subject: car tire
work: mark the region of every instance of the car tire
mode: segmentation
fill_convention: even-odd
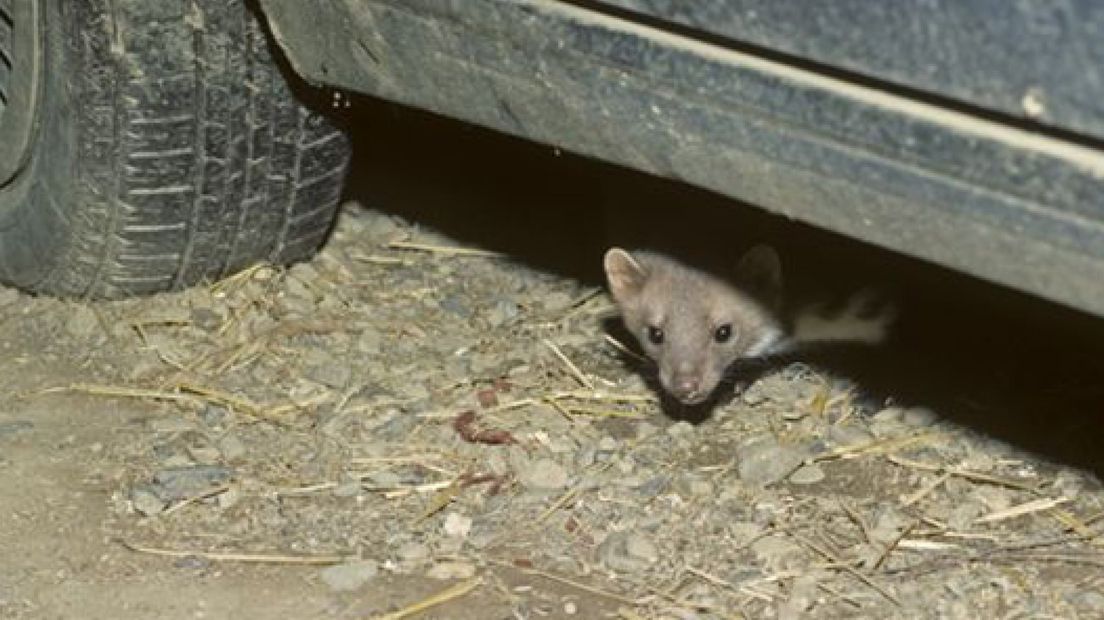
[[[285,77],[252,3],[242,0],[0,0],[0,280],[26,290],[63,296],[113,298],[175,289],[219,278],[261,261],[285,264],[310,256],[326,237],[338,206],[350,149],[345,135],[326,117],[305,107],[294,95],[320,98],[322,94]]]

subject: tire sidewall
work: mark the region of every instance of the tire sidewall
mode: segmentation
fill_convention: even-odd
[[[52,276],[63,259],[58,248],[70,247],[66,240],[72,235],[73,213],[80,207],[77,156],[75,93],[68,79],[80,68],[73,56],[75,51],[67,45],[66,29],[72,27],[72,17],[63,7],[65,0],[42,0],[43,6],[40,36],[44,37],[42,78],[40,84],[42,91],[34,117],[36,126],[27,163],[11,182],[0,190],[0,267],[5,281],[26,288],[35,289]]]

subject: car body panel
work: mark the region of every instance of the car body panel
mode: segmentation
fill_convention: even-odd
[[[381,97],[703,187],[822,227],[1096,313],[1104,314],[1104,155],[1092,146],[886,90],[746,51],[715,44],[634,20],[552,0],[347,0],[306,5],[297,0],[261,0],[276,37],[298,72],[311,80]]]
[[[835,0],[813,4],[805,0],[726,0],[722,2],[688,2],[677,0],[603,0],[591,4],[607,5],[716,36],[719,42],[749,45],[821,67],[881,81],[885,86],[911,89],[913,95],[943,97],[949,105],[960,104],[1091,136],[1104,137],[1104,22],[1104,4],[1095,0],[1016,1],[1012,0],[926,0],[910,2],[872,2],[868,0]]]

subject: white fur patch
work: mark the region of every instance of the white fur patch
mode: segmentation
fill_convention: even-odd
[[[861,293],[852,297],[847,304],[836,316],[828,317],[819,314],[812,309],[807,309],[795,317],[792,339],[799,343],[832,342],[852,342],[868,344],[878,344],[885,341],[896,315],[895,309],[889,305],[873,316],[863,316],[863,310],[872,302],[869,294]]]
[[[781,329],[771,328],[765,332],[759,340],[751,345],[742,356],[750,358],[756,358],[772,354],[780,353],[790,348],[790,343]]]

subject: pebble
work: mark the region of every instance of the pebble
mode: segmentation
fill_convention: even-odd
[[[241,493],[236,486],[232,486],[225,491],[218,494],[216,497],[217,504],[220,510],[226,510],[236,505],[241,498]]]
[[[517,304],[513,300],[501,298],[495,302],[487,316],[488,323],[493,327],[498,327],[516,318],[519,314],[519,309]]]
[[[527,463],[518,473],[518,478],[522,485],[531,490],[545,491],[561,489],[568,485],[568,474],[565,468],[557,462],[549,458],[543,458]]]
[[[761,538],[752,543],[750,549],[760,562],[766,565],[770,570],[777,571],[788,569],[793,562],[803,554],[803,549],[796,543],[782,536],[776,535],[769,535]]]
[[[405,542],[397,549],[397,554],[401,561],[409,563],[414,563],[419,562],[429,557],[430,551],[427,545],[417,542]]]
[[[147,488],[137,488],[132,490],[130,499],[135,510],[143,516],[154,516],[161,513],[166,508],[167,503],[159,497],[157,493]]]
[[[205,570],[210,567],[212,562],[210,560],[193,555],[189,555],[184,557],[179,558],[173,562],[173,566],[178,569],[184,570],[197,571]]]
[[[889,406],[875,413],[872,417],[872,422],[887,422],[885,421],[900,422],[904,414],[904,409],[898,406]]]
[[[72,336],[78,338],[88,338],[101,329],[98,319],[94,310],[88,305],[75,304],[73,308],[72,312],[65,324],[66,331]]]
[[[814,484],[821,481],[825,478],[825,471],[817,464],[813,463],[799,468],[789,477],[789,481],[794,484],[803,485]]]
[[[191,318],[192,324],[202,330],[209,332],[216,330],[222,325],[223,317],[213,309],[209,307],[195,307],[191,313]]]
[[[558,312],[567,309],[573,301],[573,297],[562,291],[554,291],[543,296],[540,300],[544,309],[549,312]]]
[[[456,295],[452,295],[441,300],[439,303],[441,309],[462,319],[469,319],[473,313],[463,298]]]
[[[362,229],[358,231],[353,231],[365,237],[367,242],[374,245],[382,245],[393,241],[402,235],[406,234],[399,219],[392,215],[373,209],[365,209],[358,213],[356,218],[350,218],[352,225]]]
[[[807,612],[817,600],[819,579],[815,572],[809,572],[795,578],[790,589],[790,596],[779,605],[777,619],[782,620],[802,620],[808,617]]]
[[[910,427],[904,424],[902,421],[894,419],[873,420],[870,426],[870,432],[877,438],[886,438],[900,436],[906,434],[910,431]]]
[[[1104,594],[1091,590],[1080,590],[1069,597],[1071,603],[1076,606],[1081,608],[1090,610],[1093,617],[1104,617]]]
[[[187,451],[189,455],[195,462],[206,465],[212,465],[220,461],[222,455],[218,448],[211,446],[188,446]]]
[[[768,438],[755,441],[742,447],[738,454],[738,472],[740,479],[749,484],[760,486],[766,486],[781,481],[795,471],[801,464],[805,457],[804,452],[792,447],[779,444],[776,439]]]
[[[715,491],[714,485],[709,480],[703,479],[700,475],[692,474],[685,474],[676,479],[675,484],[675,489],[678,493],[686,498],[699,498],[713,495]]]
[[[322,581],[332,590],[338,592],[352,591],[358,589],[378,575],[379,568],[376,562],[368,560],[362,560],[329,566],[318,573]]]
[[[245,455],[246,451],[244,443],[236,435],[228,434],[220,438],[217,443],[218,449],[225,460],[236,460],[241,458]]]
[[[177,500],[195,496],[208,490],[213,486],[228,482],[232,476],[232,471],[222,466],[206,465],[197,465],[188,467],[167,468],[159,471],[154,475],[157,493],[162,499],[171,500]]]
[[[938,419],[938,415],[932,410],[926,407],[917,406],[906,409],[903,413],[901,418],[901,422],[912,427],[926,427],[935,423]]]
[[[869,535],[872,540],[883,543],[889,543],[897,539],[900,533],[913,521],[894,506],[884,506],[875,517],[869,531]]]
[[[204,425],[213,428],[221,427],[226,421],[230,414],[226,408],[220,406],[208,404],[201,410],[200,417]]]
[[[641,534],[633,532],[613,532],[599,545],[598,552],[599,561],[610,570],[623,573],[636,573],[644,571],[651,565],[658,561],[659,553],[654,543],[647,537]]]
[[[437,579],[464,579],[472,577],[476,573],[476,568],[474,564],[468,562],[458,561],[448,561],[438,563],[431,567],[427,572],[427,576]]]
[[[597,448],[598,451],[610,453],[615,451],[620,447],[620,442],[616,439],[607,435],[601,438],[598,443]]]
[[[910,431],[910,426],[904,421],[906,416],[906,409],[898,406],[891,406],[882,409],[873,415],[870,424],[870,431],[875,437],[880,438],[891,437],[901,435]]]
[[[446,517],[443,526],[443,530],[446,535],[450,537],[463,539],[467,537],[471,530],[473,522],[470,517],[454,512],[450,512]]]
[[[834,425],[829,427],[828,438],[837,445],[841,447],[847,447],[869,443],[875,438],[868,430],[859,426],[850,424],[843,425]]]

